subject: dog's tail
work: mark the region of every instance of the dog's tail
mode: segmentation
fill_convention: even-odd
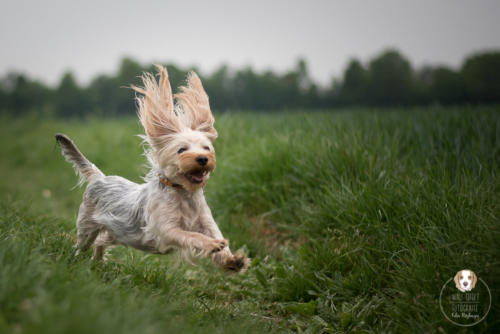
[[[60,145],[62,149],[62,153],[66,160],[72,164],[75,170],[79,176],[79,180],[78,185],[82,185],[86,181],[90,182],[94,180],[99,178],[104,177],[104,174],[92,163],[81,153],[71,139],[65,135],[58,132],[55,136],[56,140]]]

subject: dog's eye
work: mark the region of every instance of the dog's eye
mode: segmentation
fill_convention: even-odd
[[[179,154],[180,154],[187,150],[187,148],[183,147],[184,148],[180,148],[177,152]]]
[[[463,279],[462,275],[461,277],[460,275],[460,279]]]
[[[471,278],[471,276],[468,276],[469,281]]]
[[[208,151],[210,151],[210,148],[208,146],[204,146],[203,148]]]

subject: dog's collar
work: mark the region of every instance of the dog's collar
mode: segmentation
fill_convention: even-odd
[[[174,183],[166,178],[167,177],[163,177],[160,173],[159,175],[158,174],[159,178],[160,183],[161,183],[167,186],[175,188],[181,188],[182,190],[183,186],[180,184],[178,184]]]

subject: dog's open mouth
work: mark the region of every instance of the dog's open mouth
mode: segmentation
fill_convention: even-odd
[[[192,183],[199,184],[203,182],[205,175],[209,172],[205,171],[196,171],[198,172],[183,173],[183,175],[188,181]]]

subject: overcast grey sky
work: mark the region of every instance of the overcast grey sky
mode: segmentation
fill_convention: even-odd
[[[1,0],[0,23],[0,76],[11,70],[20,70],[51,84],[56,83],[64,71],[72,69],[79,81],[85,83],[98,73],[111,73],[115,71],[121,58],[126,55],[145,63],[156,62],[173,62],[183,66],[196,65],[204,72],[211,71],[224,62],[236,68],[250,64],[259,70],[271,68],[280,72],[292,68],[299,57],[307,59],[312,77],[325,85],[334,76],[340,76],[351,56],[366,61],[387,47],[397,47],[417,66],[425,64],[448,64],[455,67],[460,65],[465,56],[477,51],[489,49],[500,49],[500,0],[450,0],[296,1],[181,1],[107,1],[103,0],[9,1]]]

